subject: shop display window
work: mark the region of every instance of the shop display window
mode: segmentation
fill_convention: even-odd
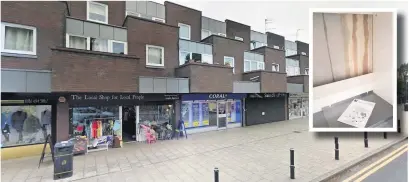
[[[163,124],[166,123],[173,124],[172,119],[172,109],[173,105],[143,105],[139,106],[139,123],[149,125]]]
[[[201,100],[197,101],[183,101],[181,109],[181,117],[183,121],[186,128],[191,128],[211,126],[217,126],[217,120],[218,114],[222,114],[217,112],[217,105],[218,101],[214,100]],[[240,100],[229,100],[228,102],[224,101],[224,104],[222,104],[225,109],[219,109],[219,111],[223,111],[227,118],[227,123],[241,123],[242,119],[241,120],[242,114],[242,106]]]
[[[26,105],[22,106],[1,106],[1,120],[2,134],[1,147],[9,147],[25,145],[33,144],[37,144],[44,143],[46,138],[48,134],[51,134],[51,124],[52,118],[51,109],[51,105]]]
[[[306,98],[289,98],[289,105],[288,103],[289,111],[289,119],[293,119],[303,117],[308,116],[308,107],[309,107],[308,103],[308,99]]]
[[[95,107],[74,107],[70,108],[71,131],[72,137],[81,136],[86,137],[90,141],[94,139],[98,139],[104,136],[122,136],[122,129],[121,122],[119,118],[119,106],[97,106]]]

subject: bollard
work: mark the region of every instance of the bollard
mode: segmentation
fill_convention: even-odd
[[[215,168],[214,171],[214,180],[215,182],[219,182],[219,172],[218,168]]]
[[[384,132],[384,136],[383,134],[385,140],[386,138],[387,140],[387,132]]]
[[[365,148],[368,148],[368,139],[367,132],[364,132],[364,140]]]
[[[335,160],[339,160],[339,148],[338,137],[333,138],[335,139]]]
[[[295,179],[295,172],[294,157],[294,149],[291,148],[290,151],[290,177],[291,179]]]
[[[400,124],[401,124],[399,119],[398,121],[397,119],[397,132],[400,133],[401,133],[401,129]]]

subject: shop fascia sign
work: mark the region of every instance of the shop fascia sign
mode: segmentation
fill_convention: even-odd
[[[134,101],[155,100],[159,100],[155,98],[160,98],[159,95],[152,95],[152,96],[145,94],[71,94],[70,96],[70,100],[73,101],[102,101],[106,102],[113,101],[121,101],[119,100],[128,101]],[[165,100],[176,100],[180,97],[176,94],[164,94],[162,98]]]
[[[307,97],[310,95],[307,93],[291,93],[290,92],[289,97]]]
[[[262,93],[264,94],[260,93],[254,93],[256,94],[251,94],[250,93],[249,98],[274,98],[285,97],[286,95],[286,93]]]
[[[226,99],[228,96],[228,94],[209,94],[208,97],[210,99]]]

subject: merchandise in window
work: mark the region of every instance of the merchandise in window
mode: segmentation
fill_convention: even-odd
[[[153,46],[149,46],[148,44],[147,49],[147,57],[146,62],[147,60],[147,65],[156,66],[164,66],[164,56],[163,51],[164,53],[164,49],[163,47]]]
[[[102,23],[108,23],[108,5],[103,4],[94,2],[88,1],[88,20],[94,21]]]
[[[8,23],[1,22],[2,28],[2,37],[4,41],[2,41],[2,52],[12,53],[19,54],[25,54],[36,55],[36,28],[34,27],[27,26]]]
[[[87,50],[87,39],[86,37],[82,37],[70,35],[71,36],[67,36],[69,37],[69,42],[68,47],[71,48]]]
[[[1,106],[1,118],[2,140],[1,147],[8,147],[24,145],[44,143],[47,135],[51,134],[51,124],[52,120],[51,107],[50,105],[38,105],[34,106]]]
[[[179,37],[183,39],[190,40],[190,25],[187,25],[185,24],[180,23],[178,24],[179,28]]]
[[[95,107],[76,107],[70,108],[70,125],[71,123],[70,132],[73,137],[78,136],[82,136],[87,138],[90,145],[93,141],[97,141],[102,138],[107,137],[112,141],[112,136],[122,136],[122,131],[121,122],[119,118],[119,106],[97,106]]]
[[[108,40],[101,39],[91,38],[91,44],[90,49],[93,51],[108,52]]]

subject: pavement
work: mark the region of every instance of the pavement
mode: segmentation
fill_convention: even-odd
[[[393,160],[385,166],[384,166],[363,180],[363,182],[383,182],[387,181],[400,182],[407,182],[408,180],[408,159],[407,152],[406,152],[402,154],[400,154],[397,158]]]
[[[383,139],[382,133],[368,133],[369,141],[369,148],[364,148],[363,133],[353,133],[343,134],[335,133],[317,134],[308,132],[308,118],[302,118],[293,120],[233,129],[189,135],[187,139],[160,141],[154,144],[138,143],[124,144],[123,148],[97,152],[74,157],[74,176],[58,181],[98,182],[123,181],[141,182],[152,181],[156,182],[185,181],[209,182],[214,180],[213,168],[219,168],[221,182],[238,181],[252,182],[275,181],[312,181],[324,174],[335,170],[345,165],[381,148],[401,140],[403,136],[396,134],[389,134],[387,139]],[[38,170],[39,157],[26,158],[3,161],[1,167],[2,171],[1,182],[14,181],[28,181],[32,182],[45,181],[53,181],[53,167],[51,159],[46,159]],[[290,180],[290,157],[289,148],[295,148],[295,180]],[[339,136],[340,154],[340,160],[334,160],[334,135]]]

